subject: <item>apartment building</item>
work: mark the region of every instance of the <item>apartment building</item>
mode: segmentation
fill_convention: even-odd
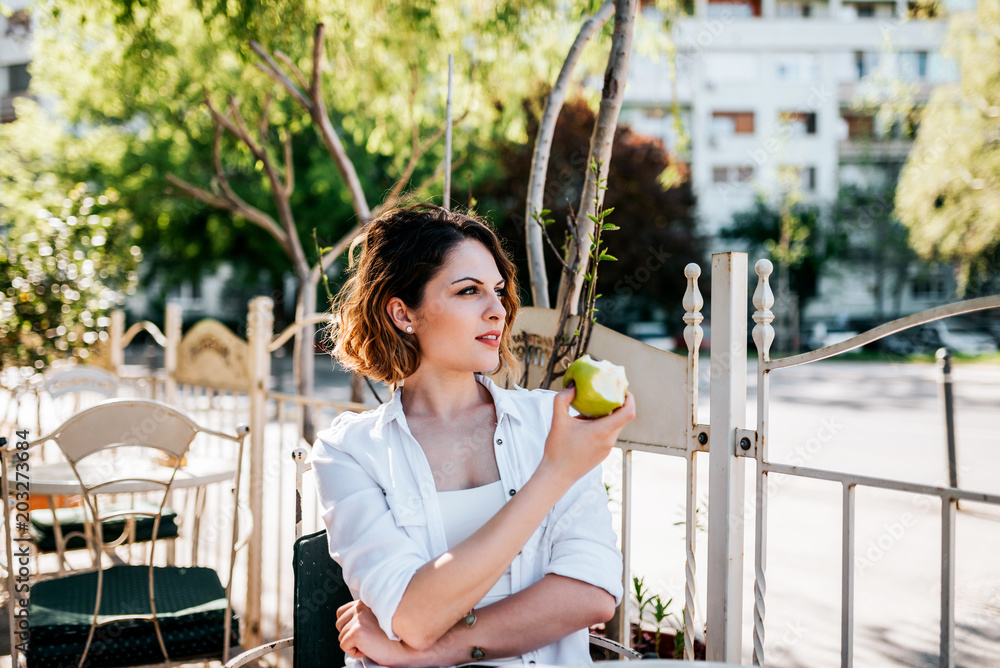
[[[947,27],[946,13],[974,9],[974,0],[944,2],[823,0],[698,0],[675,27],[677,77],[672,86],[666,61],[635,55],[621,119],[640,132],[662,137],[669,147],[678,147],[670,108],[675,95],[690,142],[688,154],[692,184],[698,200],[698,214],[702,231],[712,237],[711,251],[732,250],[734,242],[719,240],[718,231],[731,224],[733,213],[748,209],[760,194],[775,202],[791,187],[805,199],[820,203],[833,203],[842,184],[874,184],[896,179],[912,144],[912,132],[904,121],[887,127],[872,111],[873,103],[899,97],[910,101],[915,109],[910,120],[916,122],[934,87],[957,78],[956,66],[940,53]],[[812,301],[803,317],[810,321],[873,317],[873,276],[844,269],[821,281],[819,298]],[[909,284],[885,315],[916,311],[953,298],[948,268],[923,267],[911,270]]]
[[[30,61],[29,48],[31,27],[29,14],[27,10],[28,0],[12,0],[4,3],[11,11],[9,16],[0,16],[0,122],[9,122],[14,120],[15,116],[13,100],[17,97],[27,94],[30,80],[28,65]]]

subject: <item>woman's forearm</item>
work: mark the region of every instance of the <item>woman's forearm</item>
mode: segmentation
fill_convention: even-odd
[[[515,656],[546,646],[576,631],[607,621],[614,613],[614,598],[605,590],[575,579],[549,574],[531,587],[486,607],[476,610],[477,620],[473,627],[467,627],[462,621],[455,625],[429,650],[414,655],[413,666],[455,665],[472,661],[473,648],[482,648],[485,660]]]
[[[536,473],[496,515],[472,536],[417,571],[406,588],[392,621],[393,631],[407,644],[420,650],[431,647],[482,598],[503,574],[547,513],[570,487],[573,481],[541,465]]]

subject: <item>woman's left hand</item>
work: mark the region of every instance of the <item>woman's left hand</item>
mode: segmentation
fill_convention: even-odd
[[[383,666],[404,666],[413,665],[416,652],[399,641],[390,640],[380,626],[374,614],[368,606],[361,601],[353,601],[338,609],[336,627],[340,633],[339,640],[341,647],[348,656],[359,659],[367,658]]]

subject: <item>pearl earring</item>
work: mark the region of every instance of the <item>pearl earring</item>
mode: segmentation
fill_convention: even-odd
[[[412,333],[413,331],[413,330],[412,326],[407,326],[406,328],[406,332],[408,333]]]

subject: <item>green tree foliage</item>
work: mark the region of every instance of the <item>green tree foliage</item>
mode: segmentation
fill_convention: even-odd
[[[606,300],[598,302],[597,321],[614,327],[623,327],[627,317],[649,317],[654,306],[677,311],[686,286],[683,269],[688,262],[703,262],[704,242],[697,234],[693,214],[694,198],[688,181],[666,190],[657,178],[672,162],[661,141],[636,134],[627,126],[617,128],[603,206],[614,210],[607,219],[623,230],[607,236],[604,245],[618,261],[601,264],[597,288]],[[567,217],[578,204],[584,178],[594,113],[585,101],[579,99],[565,104],[556,126],[543,203],[554,222],[548,230],[558,245],[564,238]],[[498,211],[500,227],[520,264],[525,261],[523,208],[533,147],[529,144],[499,144],[496,149],[502,169],[502,177],[481,186],[482,209]],[[558,285],[560,262],[551,260],[546,265],[551,286]],[[530,115],[529,135],[533,137],[538,114]],[[627,304],[647,311],[639,314],[626,314]],[[528,275],[522,265],[520,276]]]
[[[0,252],[0,283],[9,286],[0,296],[0,362],[4,366],[32,366],[41,369],[57,358],[71,356],[86,360],[94,345],[107,339],[108,315],[111,309],[119,306],[137,284],[136,266],[141,252],[131,242],[131,218],[128,212],[115,206],[119,195],[113,190],[90,194],[85,184],[76,184],[56,206],[38,210],[33,217],[21,217],[1,221],[3,237]],[[53,195],[57,184],[52,184],[46,196]]]
[[[62,168],[91,163],[92,142],[107,139],[108,154],[113,160],[112,139],[97,132],[84,142],[71,139],[43,119],[36,105],[28,100],[19,100],[19,121],[0,126],[0,240],[0,360],[2,366],[33,366],[41,369],[53,359],[70,355],[84,359],[104,337],[108,314],[134,287],[140,254],[130,213],[121,206],[115,190],[92,190],[86,184],[68,181],[57,174]]]
[[[733,214],[733,224],[720,231],[720,238],[740,240],[746,243],[752,257],[764,252],[774,261],[777,271],[782,264],[789,269],[789,287],[798,297],[799,308],[804,309],[807,301],[816,295],[819,278],[828,259],[841,256],[843,251],[842,238],[823,229],[823,222],[819,205],[794,200],[775,206],[759,197],[750,209]]]
[[[833,210],[833,222],[844,240],[843,259],[847,265],[871,275],[876,310],[875,319],[880,323],[888,319],[890,313],[895,317],[901,316],[902,293],[907,284],[909,270],[918,257],[909,244],[909,231],[896,217],[893,208],[896,184],[888,183],[883,186],[871,184],[866,186],[845,185],[840,188]],[[889,309],[889,297],[894,298],[894,307]]]
[[[945,50],[956,59],[961,76],[960,83],[939,86],[934,92],[923,115],[915,143],[900,178],[895,203],[899,219],[910,229],[910,241],[921,258],[954,261],[959,267],[960,289],[971,278],[991,270],[990,258],[995,257],[1000,243],[1000,71],[1000,2],[978,2],[977,11],[956,14],[951,18]]]

